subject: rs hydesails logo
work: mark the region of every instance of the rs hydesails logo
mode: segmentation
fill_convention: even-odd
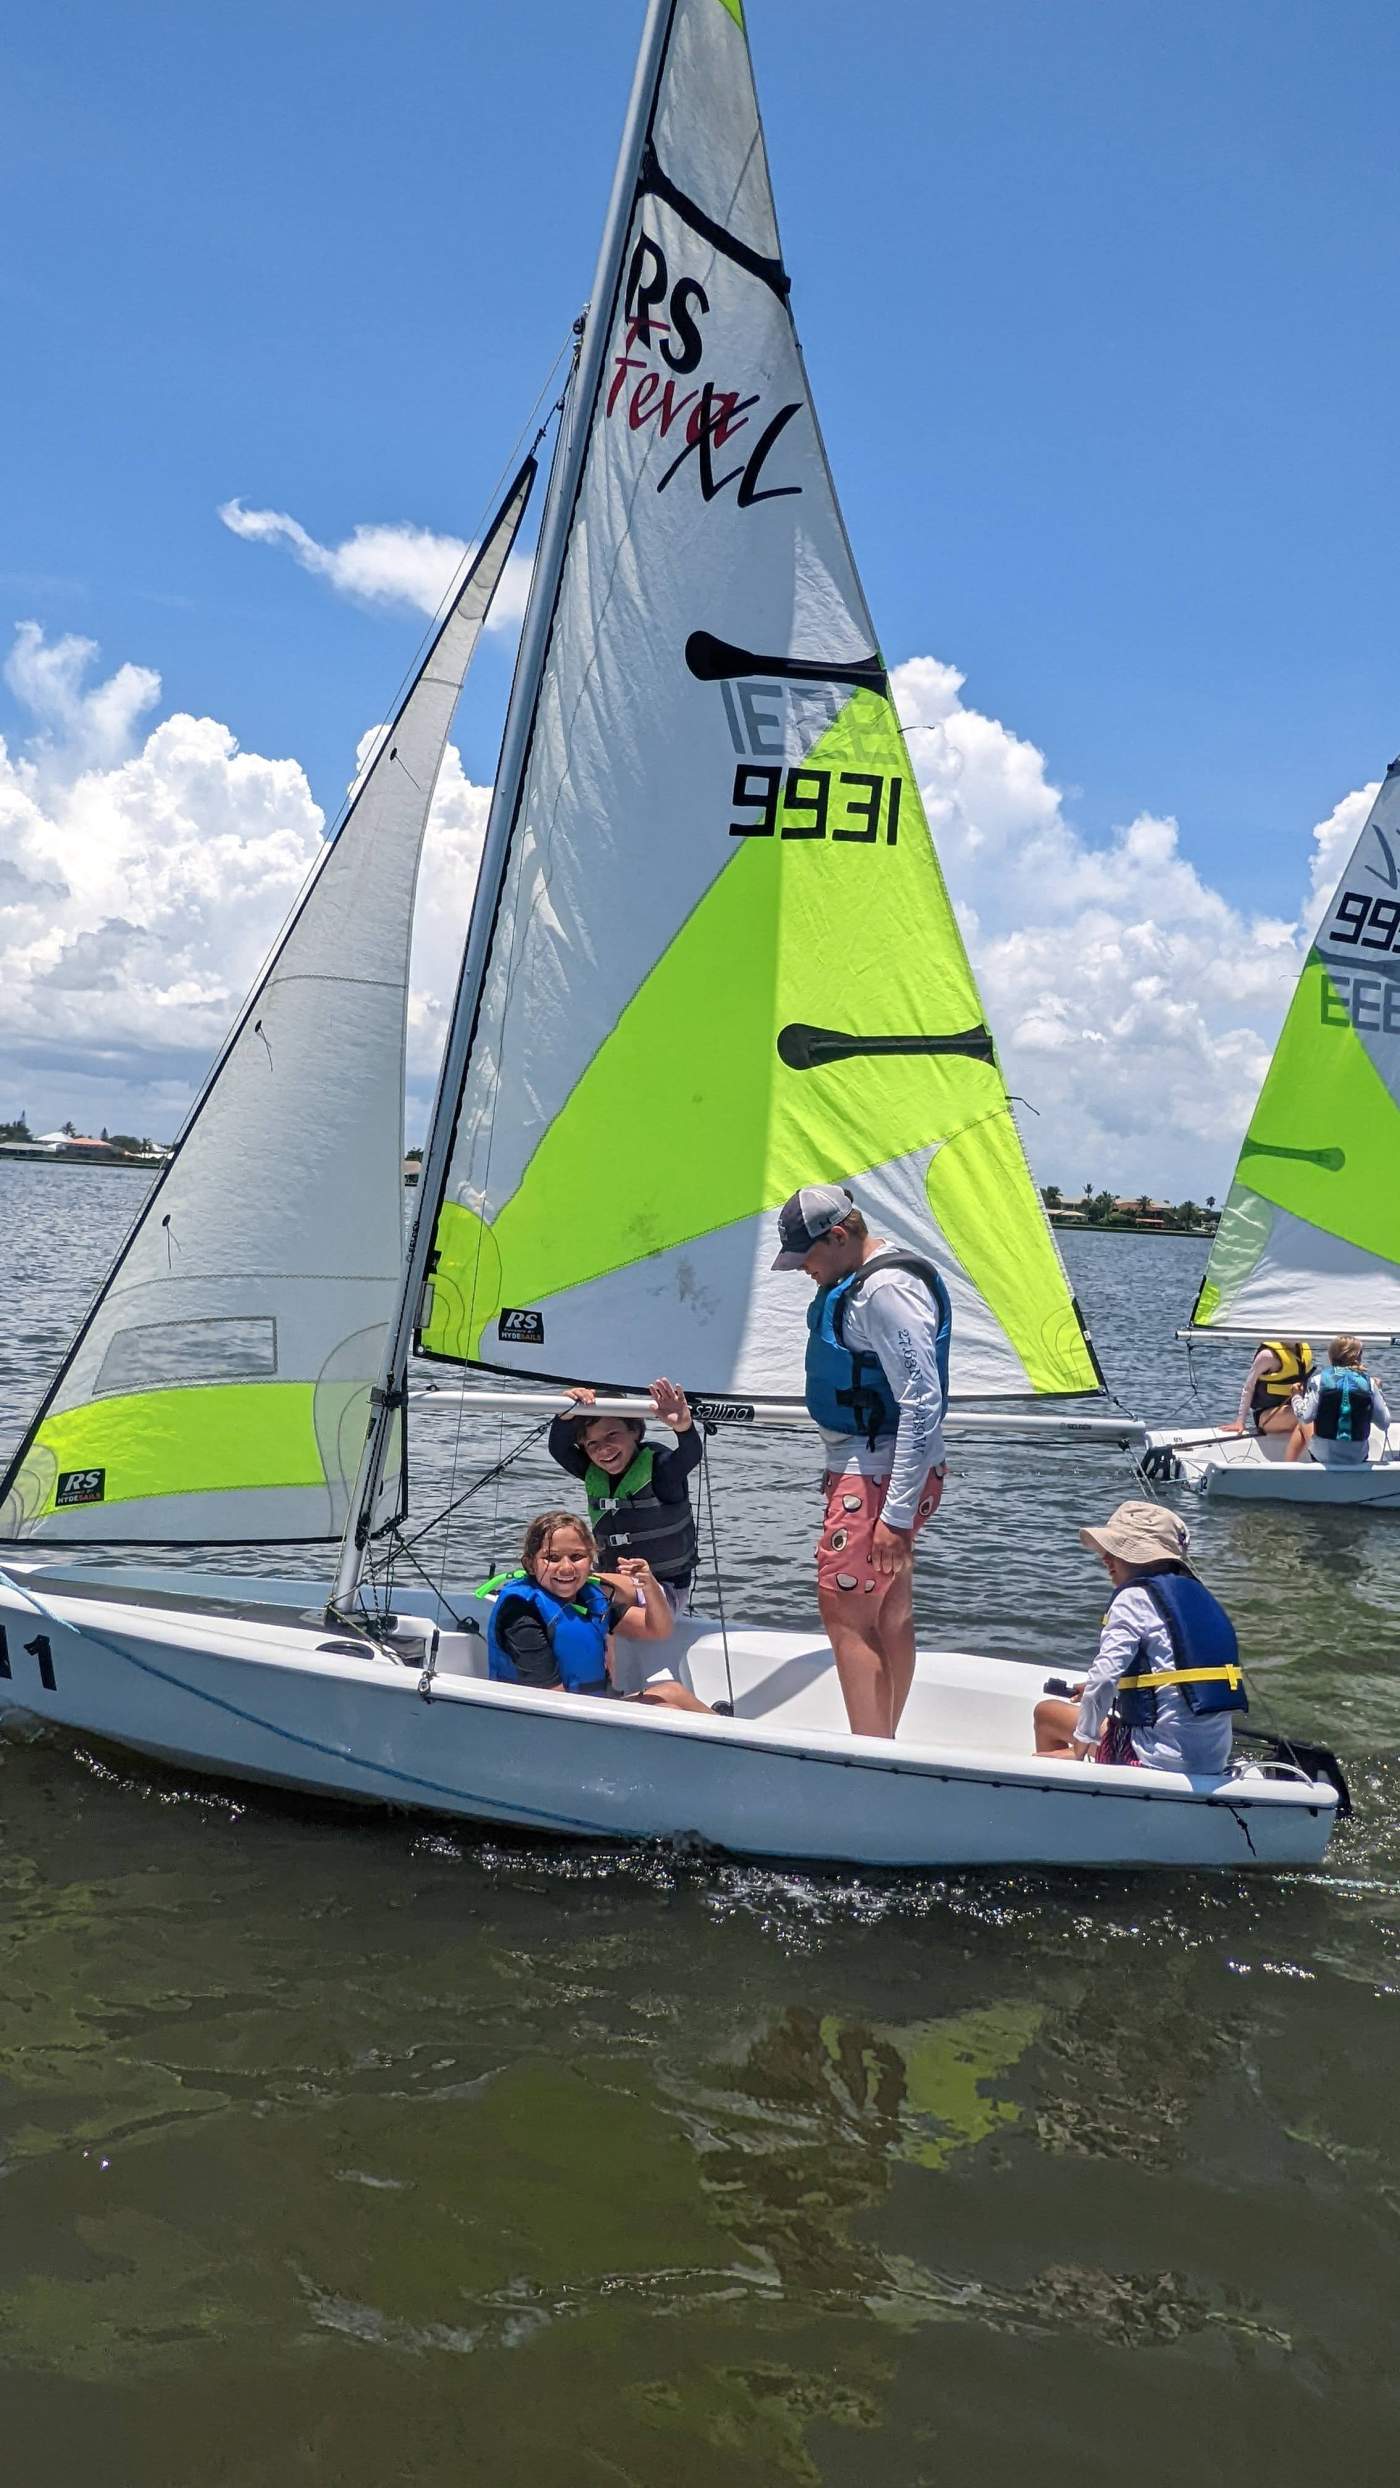
[[[707,353],[703,325],[711,306],[700,280],[684,274],[674,279],[660,244],[643,233],[634,248],[625,286],[623,343],[615,356],[604,404],[606,418],[622,418],[634,432],[653,424],[661,440],[676,439],[677,450],[658,478],[656,490],[663,493],[692,460],[706,503],[733,486],[740,509],[802,492],[801,484],[763,480],[772,452],[804,401],[786,402],[764,420],[761,392],[746,393],[700,370]],[[741,433],[750,435],[734,460],[720,471],[718,457]]]
[[[62,1508],[99,1502],[105,1499],[105,1468],[87,1468],[60,1473],[57,1478],[54,1499],[56,1508]]]

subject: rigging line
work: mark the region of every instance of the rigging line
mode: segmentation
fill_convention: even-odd
[[[406,1553],[451,1517],[452,1513],[491,1483],[497,1472],[494,1465],[466,1488],[460,1496],[445,1506],[428,1522],[408,1536],[400,1535],[400,1550]],[[530,1430],[499,1464],[500,1468],[508,1468],[545,1434],[553,1419],[548,1417]]]
[[[493,1573],[499,1568],[495,1551],[499,1536],[499,1520],[505,1439],[505,1412],[503,1408],[500,1413],[498,1435],[498,1460],[495,1475],[496,1492],[493,1501],[490,1562]]]
[[[465,1402],[459,1398],[456,1426],[454,1432],[448,1484],[449,1502],[440,1517],[442,1525],[441,1556],[438,1586],[439,1595],[445,1597],[446,1579],[450,1556],[451,1534],[445,1525],[455,1507],[454,1500],[459,1472],[460,1455],[465,1414]],[[405,1541],[409,1544],[417,1541]]]
[[[411,1548],[395,1530],[389,1558],[390,1570],[396,1556],[401,1554],[414,1569],[445,1610],[452,1624],[456,1629],[469,1634],[478,1633],[479,1628],[474,1621],[459,1614],[414,1555]]]
[[[527,842],[523,825],[538,719],[539,702],[554,641],[568,552],[566,540],[549,627],[543,643],[534,710],[522,765],[511,835],[511,847],[501,885],[477,1003],[477,1029],[485,1002],[486,978],[495,957],[506,909],[509,882],[509,927],[502,973],[499,1036],[503,1042],[515,992],[522,947],[530,927],[521,921],[520,892]],[[471,1133],[470,1157],[475,1160],[477,1140],[484,1124],[484,1166],[479,1190],[481,1207],[473,1264],[471,1303],[473,1314],[490,1201],[490,1184],[500,1093],[499,1077]],[[593,644],[564,737],[566,754],[572,747],[572,731],[596,670],[598,635],[609,613],[625,544],[630,540],[631,512],[642,490],[643,474],[639,469],[627,510],[627,520],[595,622]],[[547,818],[537,836],[537,869],[542,886],[548,888],[555,828],[572,765],[567,762]],[[569,521],[570,538],[581,497],[602,379],[589,408],[574,410],[587,435]],[[453,1160],[460,1142],[460,1125],[476,1044],[475,1029],[456,1106],[458,1129],[454,1135]],[[583,332],[575,322],[575,370]],[[592,317],[591,304],[582,319]]]
[[[705,1490],[712,1566],[718,1615],[722,1640],[727,1696],[732,1714],[734,1706],[734,1689],[719,1557],[717,1533],[714,1516],[709,1454],[710,1428],[702,1426],[702,1472]]]
[[[516,947],[520,935],[519,900],[526,842],[520,830],[545,668],[551,647],[568,546],[561,558],[554,605],[542,646],[534,706],[520,764],[514,811],[496,897],[494,914],[482,961],[471,1034],[455,1098],[450,1101],[451,1135],[438,1198],[432,1213],[434,1235],[438,1229],[462,1141],[468,1091],[487,986],[509,891],[510,935],[504,970],[501,1030],[503,1035],[512,992]],[[500,1093],[498,1076],[483,1109],[468,1126],[467,1156],[468,1172],[474,1172],[479,1136],[485,1126],[485,1163],[480,1184],[472,1187],[480,1201],[469,1297],[470,1319],[474,1320],[483,1251],[490,1207],[490,1177]],[[564,440],[564,416],[581,354],[584,332],[589,314],[586,310],[571,326],[568,348],[571,354],[570,372],[556,407],[561,420],[546,486],[543,524],[548,518],[557,467]],[[461,1419],[460,1407],[450,1475],[450,1490],[455,1490]],[[415,1315],[415,1337],[422,1335],[422,1299]],[[430,1282],[436,1261],[430,1250],[425,1274]],[[445,1091],[438,1103],[443,1113],[450,1110]],[[420,1204],[420,1215],[428,1214],[427,1202]],[[468,1181],[465,1174],[457,1197]],[[557,356],[550,380],[561,359]]]

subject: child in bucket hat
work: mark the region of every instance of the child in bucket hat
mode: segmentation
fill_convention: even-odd
[[[1114,1587],[1093,1665],[1072,1700],[1046,1698],[1034,1708],[1036,1753],[1044,1758],[1133,1764],[1219,1779],[1229,1771],[1233,1710],[1246,1708],[1234,1630],[1225,1611],[1193,1573],[1188,1560],[1190,1533],[1174,1513],[1152,1502],[1132,1501],[1119,1505],[1104,1524],[1080,1529],[1080,1544],[1100,1557]]]

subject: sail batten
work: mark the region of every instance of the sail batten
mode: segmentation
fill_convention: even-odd
[[[536,469],[532,456],[517,474],[406,694],[379,740],[209,1079],[0,1488],[0,1538],[178,1544],[313,1541],[341,1533],[401,1278],[403,1111],[409,958],[415,888],[428,815],[460,687],[522,520]],[[380,1482],[374,1525],[397,1512],[403,1488],[401,1438]]]
[[[1093,1393],[1101,1381],[1026,1163],[978,991],[936,858],[832,482],[791,315],[742,15],[723,0],[673,0],[629,195],[619,281],[598,307],[607,325],[596,386],[578,407],[587,434],[464,1079],[416,1344],[426,1356],[515,1373],[640,1382],[667,1370],[702,1392],[785,1395],[801,1370],[804,1291],[771,1272],[773,1213],[801,1183],[850,1180],[875,1231],[938,1259],[955,1302],[955,1386],[966,1395]]]
[[[1317,1336],[1342,1333],[1387,1337],[1400,1329],[1400,956],[1400,765],[1397,761],[1383,780],[1310,948],[1245,1138],[1191,1320],[1196,1331]]]

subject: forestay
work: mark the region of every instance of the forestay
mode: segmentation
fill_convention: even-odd
[[[521,470],[230,1038],[161,1181],[155,1186],[1,1489],[0,1535],[12,1538],[227,1542],[325,1539],[340,1534],[401,1279],[405,1030],[414,889],[431,800],[461,685],[525,509],[536,467],[532,457]],[[376,1525],[400,1508],[402,1447],[395,1442],[375,1506]]]
[[[654,95],[637,193],[615,283],[594,301],[609,340],[593,402],[578,411],[589,432],[480,1003],[458,1113],[418,1343],[428,1355],[519,1373],[635,1384],[665,1370],[710,1393],[790,1396],[799,1386],[806,1290],[771,1270],[775,1209],[800,1183],[848,1179],[875,1230],[938,1261],[954,1297],[954,1388],[963,1395],[1088,1393],[1099,1378],[1023,1153],[978,992],[937,863],[838,507],[794,331],[739,0],[675,0]]]
[[[1384,781],[1311,947],[1245,1140],[1193,1317],[1199,1326],[1326,1338],[1329,1333],[1400,1331],[1400,809],[1400,762],[1394,762]]]

